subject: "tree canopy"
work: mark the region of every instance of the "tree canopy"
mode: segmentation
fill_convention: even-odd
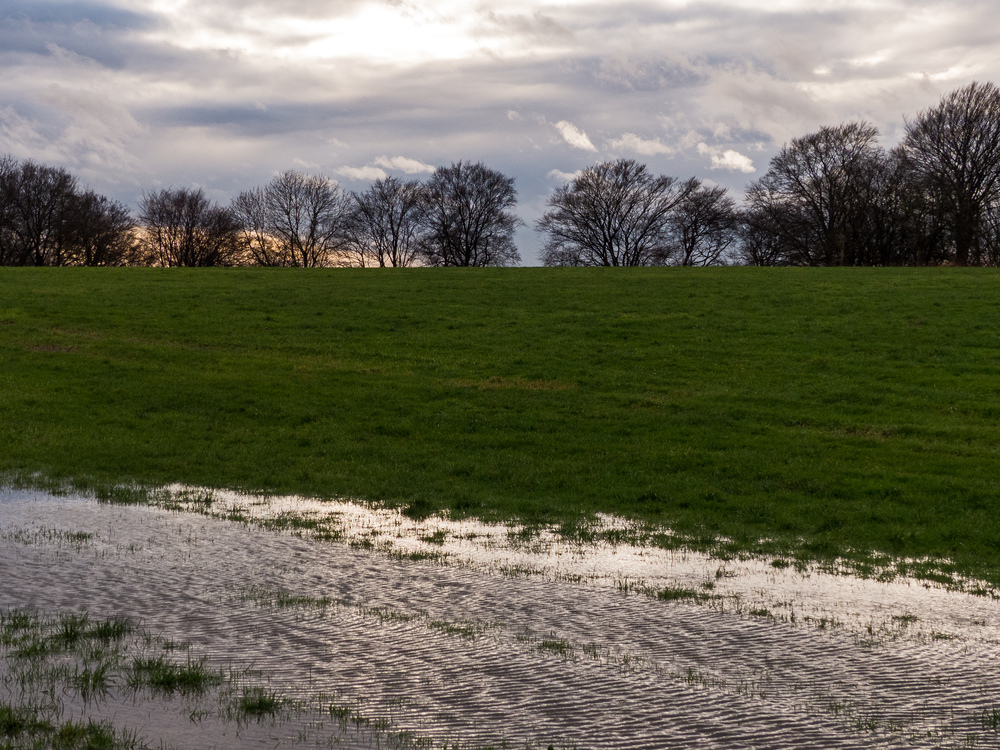
[[[481,164],[460,161],[449,166],[436,169],[424,189],[425,210],[421,243],[421,254],[425,263],[432,266],[510,266],[521,260],[513,239],[514,231],[522,221],[512,212],[517,201],[514,179]]]
[[[544,265],[593,266],[638,266],[663,265],[671,254],[670,213],[696,186],[693,182],[680,183],[673,177],[651,175],[645,165],[629,159],[618,159],[589,167],[557,190],[548,201],[549,209],[535,225],[546,238],[542,258]]]

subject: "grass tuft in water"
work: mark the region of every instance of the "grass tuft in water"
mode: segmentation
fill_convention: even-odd
[[[115,505],[146,505],[150,503],[150,490],[146,487],[135,485],[121,485],[115,484],[98,486],[94,490],[94,494],[98,502]]]
[[[446,532],[439,530],[432,534],[420,537],[422,541],[429,544],[442,545],[446,542]]]
[[[667,587],[657,592],[657,598],[666,601],[689,600],[697,601],[705,596],[705,595],[693,589],[681,587]]]
[[[104,641],[115,641],[120,640],[134,633],[135,629],[128,619],[122,616],[115,616],[107,620],[100,621],[90,629],[88,633],[91,637]]]
[[[109,661],[102,660],[94,664],[75,665],[72,672],[67,681],[79,694],[85,702],[95,698],[101,698],[108,695],[113,685],[113,664]]]
[[[252,686],[243,690],[234,707],[237,718],[253,718],[257,719],[275,715],[280,709],[285,701],[274,692],[260,686]]]
[[[73,648],[80,640],[86,636],[89,619],[88,615],[67,614],[60,617],[58,629],[52,639],[54,648],[61,650]]]
[[[983,710],[981,716],[981,721],[983,728],[988,729],[996,730],[1000,729],[1000,709],[993,707],[992,708]]]
[[[77,722],[71,721],[58,725],[38,718],[36,712],[26,707],[19,707],[0,702],[0,748],[7,750],[146,750],[147,746],[139,737],[137,733],[126,730],[117,730],[108,720],[100,721],[89,720]]]
[[[184,664],[174,663],[162,655],[154,657],[137,657],[132,663],[127,680],[128,687],[134,690],[148,688],[156,692],[190,694],[202,693],[210,687],[220,685],[223,681],[222,672],[208,669],[205,659],[195,660],[190,659]]]
[[[252,602],[262,607],[270,606],[281,609],[290,608],[312,608],[320,610],[324,610],[339,603],[327,596],[319,597],[293,594],[283,590],[274,590],[258,585],[252,585],[240,590],[234,597],[235,600],[243,602]]]
[[[137,733],[127,730],[118,730],[108,721],[100,721],[88,720],[86,724],[69,722],[61,726],[52,737],[52,750],[146,750],[147,746],[139,737]]]
[[[432,620],[427,623],[430,628],[437,630],[447,635],[456,636],[467,639],[472,639],[483,632],[484,627],[473,623],[456,623],[440,620]]]
[[[572,647],[570,643],[562,639],[543,639],[537,646],[538,650],[555,653],[565,657],[569,655],[572,651]]]
[[[32,735],[50,732],[54,729],[52,724],[38,718],[33,711],[23,707],[16,707],[6,703],[0,703],[0,737],[7,739],[16,738],[26,734]]]

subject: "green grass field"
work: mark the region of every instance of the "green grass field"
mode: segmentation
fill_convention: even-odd
[[[0,471],[23,481],[32,474],[92,487],[119,481],[166,482],[389,501],[423,512],[446,507],[460,514],[574,524],[602,510],[669,525],[700,546],[724,535],[737,548],[818,559],[841,555],[861,561],[870,553],[952,559],[958,572],[1000,581],[1000,274],[986,270],[932,269],[522,269],[307,270],[0,269]]]

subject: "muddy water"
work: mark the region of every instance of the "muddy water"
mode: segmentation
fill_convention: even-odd
[[[593,748],[995,747],[1000,736],[985,718],[1000,704],[1000,612],[994,599],[925,587],[913,581],[882,583],[772,567],[765,561],[727,562],[696,555],[626,548],[581,548],[542,538],[527,546],[506,543],[506,530],[455,526],[439,519],[419,524],[349,506],[321,506],[339,517],[343,530],[362,529],[354,543],[323,541],[211,517],[154,508],[107,506],[86,499],[11,491],[0,494],[0,607],[29,606],[55,611],[86,611],[101,617],[123,612],[165,638],[183,641],[218,664],[253,666],[285,695],[308,700],[333,694],[365,715],[434,743],[498,744]],[[308,744],[301,728],[293,723],[256,736],[212,735],[211,747],[242,747],[251,738],[271,746]],[[664,601],[632,590],[629,580],[652,590],[665,586],[697,587],[715,598],[702,601]],[[371,741],[314,731],[308,743],[362,746]],[[258,512],[282,513],[298,502],[304,515],[316,510],[304,500],[258,503]],[[86,543],[70,543],[52,530],[94,534]],[[150,724],[149,730],[176,746],[170,726]],[[434,551],[436,558],[412,560],[392,552]],[[187,721],[183,746],[199,746]],[[419,539],[441,531],[432,543]]]

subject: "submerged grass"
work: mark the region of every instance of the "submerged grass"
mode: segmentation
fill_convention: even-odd
[[[25,735],[37,735],[53,731],[53,725],[49,722],[40,719],[31,711],[23,707],[16,707],[6,703],[0,703],[0,738],[7,740]]]
[[[274,716],[282,706],[284,702],[276,693],[261,686],[254,686],[243,690],[234,706],[234,710],[237,717],[243,720],[250,718],[257,719],[267,716]]]
[[[87,614],[64,613],[51,620],[40,620],[37,614],[25,610],[0,611],[0,648],[16,657],[25,658],[45,657],[80,650],[99,654],[102,647],[121,640],[135,632],[135,628],[126,618],[119,616],[92,622]]]
[[[221,671],[209,669],[204,658],[199,660],[189,660],[185,663],[176,663],[162,654],[152,657],[136,657],[132,663],[128,676],[127,685],[134,690],[146,688],[155,692],[189,694],[201,694],[210,687],[218,686],[224,681]]]
[[[217,716],[225,721],[276,720],[287,719],[289,712],[316,711],[318,707],[288,700],[254,680],[260,676],[250,670],[224,672],[208,667],[206,658],[178,662],[167,656],[177,645],[157,638],[117,617],[93,621],[87,614],[63,613],[51,616],[24,609],[0,610],[0,680],[6,700],[0,701],[0,750],[139,750],[149,745],[134,731],[116,726],[105,719],[96,720],[83,715],[75,721],[60,721],[65,702],[82,699],[82,711],[100,710],[110,701],[164,701],[176,694],[186,696],[188,709],[195,705],[191,717]],[[348,712],[354,722],[368,721],[358,713]]]
[[[658,543],[771,554],[792,561],[848,558],[860,563],[886,555],[905,562],[902,571],[928,577],[975,576],[1000,585],[1000,466],[997,334],[1000,328],[1000,274],[985,269],[665,269],[327,270],[2,269],[0,284],[0,473],[35,485],[70,480],[110,502],[143,502],[143,491],[115,487],[168,483],[389,501],[417,519],[446,508],[453,514],[576,526],[596,512],[610,512],[678,531]]]
[[[698,601],[704,598],[708,598],[706,595],[693,589],[682,587],[666,587],[657,592],[657,598],[666,601],[689,600]]]
[[[136,732],[116,727],[107,720],[60,721],[62,702],[76,695],[87,707],[106,698],[116,687],[124,653],[131,644],[150,640],[147,634],[140,634],[129,621],[120,617],[92,621],[88,614],[64,613],[54,616],[42,616],[30,609],[0,610],[0,673],[5,690],[4,701],[0,703],[0,750],[136,750],[147,747]]]
[[[0,750],[144,750],[149,746],[134,732],[115,728],[110,721],[98,721],[76,722],[70,721],[60,724],[38,719],[32,711],[0,702]]]

